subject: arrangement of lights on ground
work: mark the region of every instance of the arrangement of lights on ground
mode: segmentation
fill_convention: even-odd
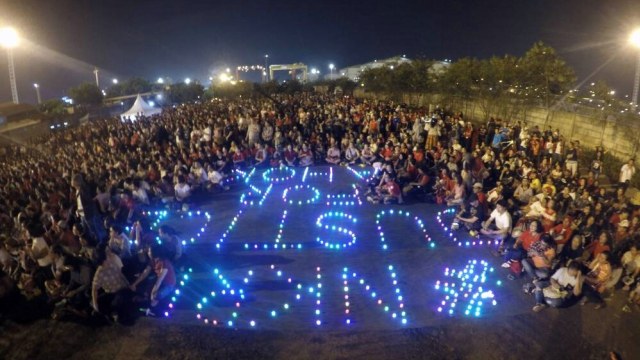
[[[500,282],[491,265],[483,259],[471,259],[464,265],[452,261],[436,279],[430,276],[409,284],[405,279],[416,270],[394,255],[399,240],[394,232],[399,228],[414,234],[420,249],[428,254],[439,251],[442,246],[461,248],[492,243],[450,230],[454,209],[439,211],[435,219],[424,219],[413,213],[415,208],[362,204],[362,186],[375,177],[375,170],[336,166],[298,169],[286,167],[236,172],[229,182],[240,190],[238,209],[218,236],[209,231],[214,213],[198,210],[173,214],[165,210],[147,213],[153,220],[151,229],[155,230],[163,222],[176,217],[198,230],[193,237],[181,239],[187,248],[197,243],[200,254],[205,249],[212,256],[252,252],[290,255],[302,260],[294,266],[285,264],[251,265],[240,274],[238,269],[216,267],[204,274],[200,274],[198,286],[190,285],[195,276],[193,268],[187,267],[179,276],[179,286],[168,305],[167,317],[185,295],[194,305],[195,317],[205,324],[235,328],[277,328],[280,320],[305,322],[315,328],[357,327],[369,318],[369,310],[378,313],[384,320],[402,327],[416,323],[416,314],[428,309],[435,315],[481,317],[498,304]],[[276,232],[250,237],[242,235],[246,228],[263,225],[250,223],[245,218],[254,212],[270,223],[277,221]],[[365,246],[375,271],[357,264]],[[287,231],[293,222],[304,221],[307,231]],[[424,297],[410,299],[414,288],[419,288]],[[373,218],[362,214],[365,209],[374,211]],[[445,233],[434,234],[437,222]],[[334,257],[328,266],[320,258]]]

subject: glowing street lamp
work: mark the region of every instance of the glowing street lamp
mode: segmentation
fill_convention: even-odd
[[[6,28],[0,29],[0,45],[7,50],[10,82],[12,94],[12,100],[15,104],[19,103],[16,81],[15,69],[13,57],[13,48],[17,47],[19,43],[19,37],[17,31],[12,28],[8,27]]]
[[[114,78],[113,77],[112,82],[114,85],[117,84],[118,84],[118,79],[116,78]]]
[[[157,83],[160,84],[164,84],[164,79],[161,77],[160,76],[157,80]]]
[[[40,89],[39,84],[35,83],[33,85],[35,89],[37,97],[37,100],[38,104],[41,104],[41,97],[39,87]]]
[[[189,85],[191,83],[191,79],[190,78],[186,78],[185,80],[185,84]]]
[[[333,63],[331,63],[329,64],[330,74],[330,78],[333,79],[333,71],[335,67]]]
[[[633,93],[632,102],[633,106],[638,106],[638,99],[640,84],[640,27],[630,34],[629,40],[630,44],[636,48],[638,52],[637,56],[638,56],[636,67],[636,71],[635,75]]]
[[[265,68],[264,66],[265,72],[264,76],[265,82],[268,82],[270,80],[268,74],[267,75],[266,71],[268,68],[268,63],[269,55],[267,54],[266,53],[264,57],[265,59]]]

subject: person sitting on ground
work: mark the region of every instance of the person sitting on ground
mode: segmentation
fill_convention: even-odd
[[[381,201],[385,204],[396,203],[401,204],[403,203],[401,190],[398,184],[394,181],[392,177],[385,175],[382,185],[381,185],[376,188],[376,196],[370,196],[366,199],[374,203],[378,203]]]
[[[254,166],[259,168],[264,167],[266,167],[268,163],[268,158],[267,153],[265,148],[262,144],[258,143],[257,142],[255,146],[256,150],[255,157],[255,162]]]
[[[216,170],[211,164],[207,164],[207,176],[208,180],[205,186],[205,189],[210,192],[216,190],[225,190],[223,191],[229,190],[229,186],[224,185],[224,178],[223,174]]]
[[[330,148],[328,150],[326,159],[327,163],[336,165],[340,163],[341,159],[340,151],[337,146],[334,140],[332,140],[332,144]]]
[[[512,223],[511,216],[507,210],[507,203],[503,200],[498,201],[495,209],[487,220],[483,222],[480,233],[484,236],[494,240],[499,241],[499,252],[504,251],[504,242],[508,237],[511,231]]]
[[[628,251],[624,253],[621,259],[621,264],[624,269],[625,277],[623,278],[624,286],[624,291],[629,291],[632,285],[637,281],[638,275],[640,275],[640,251],[638,251],[638,243],[632,243]]]
[[[540,240],[542,233],[542,225],[538,220],[534,220],[529,223],[528,229],[522,232],[516,238],[513,245],[504,247],[506,251],[504,257],[505,262],[501,265],[506,268],[511,268],[511,262],[517,261],[521,261],[527,257],[528,252],[533,244]]]
[[[563,247],[568,243],[572,236],[573,232],[572,225],[572,221],[569,216],[565,216],[562,222],[551,229],[549,233],[554,239],[556,243],[558,253],[562,252]]]
[[[369,145],[365,144],[361,154],[361,159],[362,163],[368,165],[372,165],[376,160],[377,159],[375,153],[371,150]]]
[[[425,169],[421,167],[417,167],[418,175],[416,181],[410,182],[405,185],[402,190],[403,196],[406,198],[412,195],[412,193],[418,189],[425,189],[428,184],[430,180],[429,176],[426,173]]]
[[[609,261],[611,254],[609,251],[604,251],[597,256],[589,265],[590,272],[586,275],[585,280],[587,286],[584,287],[585,292],[585,296],[581,302],[581,305],[585,305],[588,302],[595,302],[596,304],[595,309],[599,309],[605,306],[605,303],[602,297],[602,294],[606,289],[607,282],[611,279],[612,273],[612,267]]]
[[[456,218],[465,228],[473,236],[477,235],[482,227],[483,213],[482,206],[480,205],[476,195],[472,194],[468,200],[468,211],[463,211],[457,214],[456,213]]]
[[[288,144],[286,148],[283,155],[284,155],[284,160],[288,166],[294,167],[296,164],[297,159],[298,155],[291,144]]]
[[[176,284],[176,275],[172,263],[166,257],[162,247],[156,246],[151,246],[148,251],[149,262],[146,268],[130,286],[131,291],[137,291],[137,287],[148,278],[152,271],[155,273],[155,279],[148,295],[148,300],[149,306],[145,311],[146,316],[155,316],[156,309],[160,302],[168,297],[174,292]]]
[[[131,241],[128,237],[123,231],[122,227],[113,224],[110,228],[108,245],[112,252],[117,255],[124,260],[131,258],[131,248],[132,246]]]
[[[303,144],[301,150],[298,154],[298,162],[299,166],[306,167],[312,165],[313,165],[313,154],[309,148],[306,144]]]
[[[352,142],[349,142],[348,148],[346,149],[345,154],[345,162],[350,165],[354,164],[359,160],[360,156],[359,152],[358,151],[354,146]]]
[[[183,175],[178,176],[178,182],[175,186],[175,199],[177,203],[182,205],[182,210],[189,209],[187,204],[191,195],[191,187],[187,183]]]
[[[91,295],[91,305],[96,312],[110,317],[117,322],[127,313],[126,310],[130,296],[128,289],[129,283],[121,271],[122,263],[117,255],[111,252],[108,246],[103,246],[98,249],[98,261],[99,265],[93,277]]]
[[[548,278],[550,274],[552,265],[557,253],[555,249],[555,242],[549,235],[545,234],[537,241],[532,244],[528,252],[528,257],[522,260],[522,266],[525,271],[534,281]]]
[[[534,294],[537,303],[533,308],[533,312],[540,312],[548,306],[557,308],[565,306],[575,299],[581,296],[582,292],[583,279],[579,263],[573,262],[566,267],[562,267],[555,272],[548,281],[541,280],[534,282],[535,287]]]
[[[465,195],[465,187],[460,176],[456,175],[454,178],[454,186],[453,191],[447,193],[446,199],[447,201],[447,206],[452,206],[460,204],[464,201]]]

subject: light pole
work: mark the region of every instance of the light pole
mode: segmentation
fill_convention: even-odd
[[[41,97],[39,87],[40,89],[39,84],[35,83],[33,85],[35,89],[37,97],[37,100],[38,104],[41,104]]]
[[[95,76],[96,85],[99,89],[99,69],[96,67],[95,66],[93,72]]]
[[[13,49],[17,46],[19,42],[19,38],[17,33],[15,29],[11,28],[4,28],[0,30],[0,45],[7,50],[10,82],[12,95],[12,99],[13,103],[18,104],[19,101],[18,96],[16,81],[15,69],[13,55]]]
[[[630,43],[636,48],[637,52],[637,59],[635,76],[632,100],[633,106],[636,107],[638,106],[638,99],[640,84],[640,28],[634,31],[631,35],[629,39]]]
[[[330,74],[330,79],[333,80],[333,71],[335,67],[333,63],[331,63],[329,64]]]
[[[265,74],[264,79],[265,77],[265,82],[267,82],[271,79],[269,79],[268,70],[268,61],[269,55],[267,54],[265,54]]]

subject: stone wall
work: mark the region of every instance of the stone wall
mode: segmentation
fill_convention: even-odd
[[[538,125],[542,130],[550,126],[554,129],[558,128],[567,140],[579,140],[583,147],[592,148],[602,146],[615,157],[624,161],[636,155],[640,142],[640,117],[633,120],[618,118],[612,115],[606,115],[600,110],[579,106],[570,106],[572,107],[559,110],[549,111],[543,108],[533,108],[519,112],[510,120],[518,120],[526,122],[531,127]],[[477,123],[485,122],[487,118],[479,101],[465,101],[459,100],[451,107],[452,111],[462,111],[467,119]],[[440,97],[436,95],[420,94],[404,94],[397,100],[415,106],[420,106],[432,108],[440,105]],[[387,100],[388,96],[363,91],[362,89],[358,89],[353,93],[357,97],[362,97],[372,99]]]

